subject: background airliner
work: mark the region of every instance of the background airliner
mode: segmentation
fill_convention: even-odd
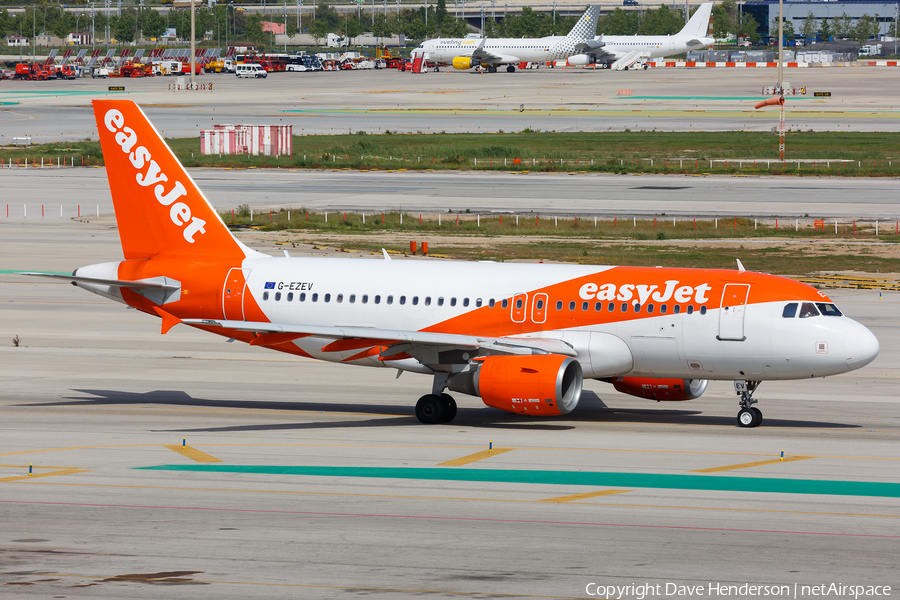
[[[281,352],[335,362],[421,373],[431,378],[430,392],[417,400],[416,415],[424,423],[448,422],[455,417],[457,404],[445,389],[479,397],[489,406],[524,415],[560,415],[573,411],[580,400],[584,378],[600,379],[629,394],[658,401],[694,399],[705,391],[708,379],[733,380],[739,400],[738,424],[755,427],[763,420],[752,395],[761,380],[808,379],[853,371],[873,361],[880,343],[868,329],[846,316],[821,292],[797,281],[742,270],[685,269],[412,260],[375,260],[273,257],[251,250],[234,237],[135,102],[124,100],[93,100],[93,104],[125,259],[78,268],[71,276],[58,276],[80,287],[161,318],[163,334],[179,323]]]
[[[522,62],[541,62],[564,59],[574,55],[599,48],[603,43],[594,39],[601,6],[589,6],[567,36],[551,36],[539,38],[442,38],[425,41],[410,54],[414,57],[423,54],[428,61],[451,63],[455,69],[464,70],[478,65],[492,72],[496,72],[498,65],[507,64],[507,72],[515,72],[515,64]]]
[[[595,38],[594,43],[603,42],[600,48],[571,56],[568,60],[569,65],[603,64],[617,70],[625,70],[650,58],[671,56],[705,48],[713,44],[716,40],[708,34],[712,3],[705,3],[700,5],[684,28],[677,34],[669,36],[616,36],[602,35]]]

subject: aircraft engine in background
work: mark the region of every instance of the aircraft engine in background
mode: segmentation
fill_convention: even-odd
[[[454,69],[461,70],[465,70],[470,68],[475,65],[473,65],[473,61],[471,57],[455,57],[452,61],[452,65]]]
[[[567,59],[568,65],[573,66],[578,66],[591,65],[596,63],[596,56],[593,54],[579,54],[571,56]]]
[[[577,406],[582,392],[583,378],[581,364],[572,358],[553,354],[546,355],[512,356],[489,356],[477,362],[472,368],[448,379],[448,389],[480,397],[486,405],[509,412],[529,415],[552,416],[567,414]]]
[[[622,377],[610,380],[617,391],[634,396],[661,401],[681,401],[695,399],[701,396],[707,388],[708,380],[661,379],[637,377]]]

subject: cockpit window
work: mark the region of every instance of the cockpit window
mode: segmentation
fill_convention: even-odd
[[[793,318],[796,316],[798,305],[798,303],[789,303],[784,307],[783,314],[783,318]]]
[[[800,318],[806,318],[810,317],[819,316],[819,312],[818,311],[813,303],[806,302],[802,304],[800,312]]]
[[[834,304],[824,303],[816,303],[816,305],[823,316],[842,316],[841,311]]]

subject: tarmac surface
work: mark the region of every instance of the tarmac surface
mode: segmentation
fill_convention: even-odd
[[[17,597],[144,598],[348,597],[593,597],[597,586],[660,585],[649,598],[686,598],[688,584],[720,598],[762,597],[710,586],[752,584],[793,586],[832,584],[900,587],[896,563],[900,486],[900,404],[896,392],[900,354],[899,295],[872,291],[828,292],[843,310],[872,329],[881,342],[881,356],[861,371],[823,380],[764,383],[757,394],[766,421],[753,430],[736,428],[737,402],[730,382],[713,382],[700,400],[661,405],[616,393],[606,384],[590,381],[578,410],[561,419],[529,419],[485,407],[478,399],[457,395],[460,415],[450,425],[422,426],[413,415],[414,402],[430,385],[428,378],[309,361],[238,344],[181,326],[161,337],[158,321],[68,285],[11,275],[13,269],[63,271],[121,256],[116,230],[102,223],[0,223],[0,589]]]
[[[190,169],[191,176],[217,210],[227,211],[246,204],[258,211],[304,208],[319,211],[377,212],[402,210],[408,214],[457,212],[521,214],[641,217],[667,216],[690,217],[830,218],[897,221],[897,178],[763,177],[581,174],[577,175],[532,173],[525,175],[497,172],[379,172],[291,170],[260,170],[228,171],[212,169]],[[105,168],[0,169],[0,184],[5,192],[0,207],[0,222],[57,222],[77,216],[111,215],[113,210]]]
[[[778,110],[754,110],[753,105],[764,96],[762,89],[776,85],[776,68],[659,68],[637,71],[543,68],[488,74],[443,69],[440,73],[411,74],[394,70],[305,73],[276,73],[263,80],[240,79],[228,74],[201,75],[196,80],[214,91],[172,91],[176,77],[32,82],[4,80],[0,86],[0,145],[10,144],[13,137],[30,136],[34,142],[97,140],[90,99],[101,97],[129,98],[138,102],[165,137],[197,137],[201,129],[216,124],[291,124],[295,135],[358,132],[482,132],[534,130],[551,131],[603,131],[612,130],[711,131],[736,130],[769,131],[778,124]],[[794,89],[807,89],[807,95],[787,97],[786,125],[790,130],[900,131],[900,103],[895,92],[897,68],[856,66],[852,67],[785,69],[784,79]],[[109,86],[125,86],[125,92],[109,92]],[[813,97],[814,92],[832,92],[830,97]]]

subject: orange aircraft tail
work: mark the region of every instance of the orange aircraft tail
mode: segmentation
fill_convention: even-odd
[[[245,256],[244,248],[232,235],[208,201],[143,112],[132,100],[93,100],[93,105],[125,259],[176,258],[192,255],[213,256],[220,260],[240,262]]]

